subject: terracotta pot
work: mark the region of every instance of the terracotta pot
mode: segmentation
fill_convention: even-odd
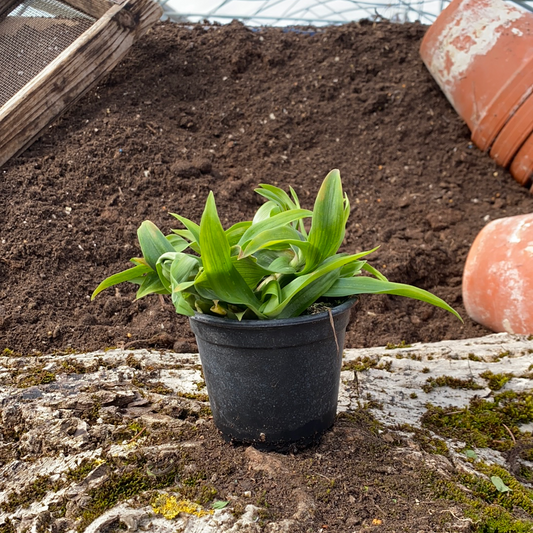
[[[533,96],[530,96],[516,111],[502,129],[494,142],[490,152],[491,157],[499,164],[504,167],[507,167],[515,155],[529,136],[533,130]]]
[[[510,170],[514,178],[522,185],[527,185],[533,176],[533,135],[530,135],[521,147],[515,157],[511,165]],[[533,194],[533,186],[531,191]]]
[[[479,148],[487,151],[504,126],[531,94],[533,87],[533,14],[502,0],[453,0],[428,30],[421,44],[420,53],[425,64],[451,103],[472,131],[472,139]],[[506,153],[518,148],[515,141]]]
[[[500,219],[490,222],[477,236],[468,254],[463,275],[463,300],[468,315],[477,322],[496,332],[504,332],[524,334],[533,334],[533,213]]]

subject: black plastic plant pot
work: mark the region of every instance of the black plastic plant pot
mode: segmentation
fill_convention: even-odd
[[[333,425],[336,415],[345,333],[355,299],[351,299],[327,312],[287,319],[237,321],[200,314],[190,318],[190,323],[197,340],[214,422],[226,440],[255,446],[262,449],[286,450],[295,447],[303,447],[318,441],[321,435]]]

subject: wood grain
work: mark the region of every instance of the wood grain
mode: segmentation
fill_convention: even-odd
[[[19,3],[20,5],[20,0],[0,0],[0,21],[2,21]]]
[[[103,16],[114,4],[107,0],[62,0],[67,4],[74,8],[79,10],[97,19]]]

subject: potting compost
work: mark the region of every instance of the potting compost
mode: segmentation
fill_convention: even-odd
[[[236,22],[226,26],[161,23],[132,49],[126,60],[52,126],[38,142],[0,169],[1,234],[0,242],[0,348],[22,353],[99,349],[113,346],[170,348],[182,352],[197,350],[186,318],[177,317],[169,300],[155,296],[134,302],[134,287],[120,286],[90,303],[89,296],[102,278],[129,266],[128,259],[140,252],[134,244],[137,226],[148,218],[167,232],[180,225],[169,213],[176,212],[198,222],[209,190],[213,190],[224,227],[251,216],[263,200],[252,190],[260,183],[271,183],[287,189],[291,184],[308,209],[327,171],[339,167],[352,208],[343,250],[350,253],[381,246],[369,259],[392,281],[409,283],[431,291],[455,307],[465,319],[464,325],[450,314],[420,302],[389,296],[363,296],[355,308],[347,333],[347,348],[477,337],[490,332],[467,318],[461,299],[461,275],[468,250],[478,232],[492,219],[533,211],[533,197],[504,170],[471,143],[469,133],[421,61],[418,50],[425,25],[364,21],[337,27],[293,29],[269,28],[253,29]]]

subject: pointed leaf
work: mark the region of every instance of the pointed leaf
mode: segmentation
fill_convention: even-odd
[[[233,264],[248,286],[253,290],[257,287],[258,284],[264,277],[269,275],[269,272],[257,264],[253,257],[249,257],[242,259],[238,259],[235,257],[231,257]]]
[[[194,235],[188,230],[187,229],[183,230],[179,230],[173,229],[172,232],[177,235],[182,237],[188,241],[189,241],[189,246],[192,250],[198,254],[200,254],[201,253],[199,245],[195,239]]]
[[[256,212],[253,219],[252,224],[256,224],[261,221],[271,217],[272,216],[281,212],[280,208],[274,203],[276,202],[268,201],[259,208]]]
[[[277,317],[278,318],[288,318],[301,315],[302,313],[328,290],[331,286],[339,277],[340,273],[340,269],[336,269],[316,279],[297,292],[284,307]]]
[[[365,263],[362,267],[362,268],[373,276],[380,280],[384,281],[388,281],[388,280],[383,274],[373,267],[367,263]]]
[[[220,300],[230,303],[247,305],[259,316],[259,302],[252,291],[233,265],[230,254],[230,247],[225,233],[219,219],[213,194],[210,191],[202,217],[200,227],[200,246],[202,250],[202,256],[204,272],[210,285]]]
[[[260,184],[259,188],[255,189],[255,192],[273,202],[277,205],[284,211],[295,209],[299,208],[299,205],[291,200],[291,199],[285,191],[275,186],[267,184]]]
[[[226,236],[228,240],[229,245],[232,246],[236,245],[246,230],[251,226],[252,222],[248,221],[243,221],[245,222],[240,222],[235,224],[226,230]]]
[[[189,242],[180,236],[176,234],[171,234],[166,236],[166,238],[170,243],[176,252],[181,252],[187,248],[189,247]]]
[[[101,292],[107,288],[128,281],[132,282],[137,279],[144,274],[153,271],[149,266],[138,265],[125,271],[115,274],[109,277],[102,281],[94,291],[91,297],[91,301]]]
[[[300,204],[299,199],[296,192],[295,191],[292,186],[289,186],[289,189],[294,202],[294,204],[296,208],[300,208]]]
[[[294,209],[292,210],[283,212],[268,218],[251,226],[244,234],[241,238],[238,244],[242,247],[246,246],[248,242],[253,239],[262,232],[284,226],[291,222],[296,221],[302,218],[312,216],[312,212],[304,209]]]
[[[158,276],[157,272],[151,272],[145,276],[143,281],[136,294],[136,299],[139,299],[147,295],[152,294],[168,294],[169,292],[164,286]]]
[[[338,170],[332,170],[325,178],[320,188],[314,205],[312,223],[308,238],[309,243],[313,246],[314,254],[310,257],[303,272],[306,273],[314,269],[316,265],[337,252],[344,238],[345,232],[345,222],[344,201],[340,174]]]
[[[257,235],[251,240],[248,243],[241,251],[240,256],[242,257],[246,257],[251,255],[260,249],[267,248],[271,248],[272,244],[270,243],[282,243],[287,240],[291,241],[291,240],[304,242],[306,241],[302,241],[300,233],[291,226],[287,225],[263,231]],[[290,244],[286,244],[285,248],[289,248]]]
[[[307,307],[302,307],[306,301],[310,301],[309,306],[320,296],[329,289],[339,276],[343,266],[356,261],[362,256],[370,253],[372,251],[367,251],[352,255],[340,254],[329,258],[322,262],[316,270],[306,275],[298,277],[283,287],[281,302],[277,308],[268,310],[264,312],[269,318],[282,317],[286,318],[299,315],[293,313],[302,312]],[[289,306],[292,299],[313,283],[311,288],[299,295],[293,304]],[[334,276],[329,276],[329,272],[337,272]],[[316,292],[315,300],[311,300]],[[289,305],[287,312],[283,310]]]
[[[177,219],[190,231],[193,236],[195,241],[198,243],[200,242],[200,226],[192,221],[184,217],[174,213],[169,213]]]
[[[445,302],[441,299],[427,291],[408,285],[399,283],[395,283],[372,278],[359,276],[351,278],[341,278],[337,280],[324,296],[329,297],[340,297],[361,294],[386,294],[402,296],[426,302],[446,310],[453,314],[462,321],[462,319],[458,313]]]
[[[173,252],[175,251],[171,243],[166,238],[156,225],[146,219],[141,225],[138,230],[138,239],[143,255],[147,262],[153,270],[156,270],[156,263],[160,256],[167,252]]]

